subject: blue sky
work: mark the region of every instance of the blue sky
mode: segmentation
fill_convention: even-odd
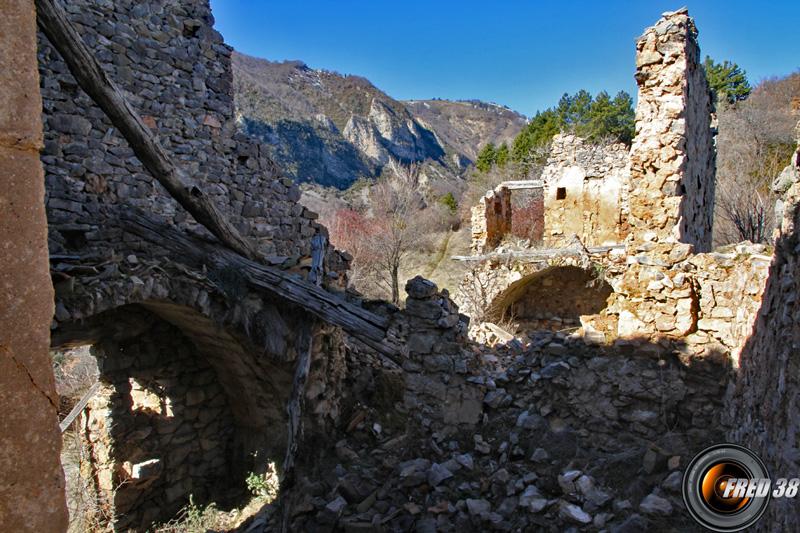
[[[271,60],[300,59],[312,67],[364,76],[396,99],[432,98],[463,99],[474,98],[503,104],[529,116],[554,104],[562,93],[584,88],[592,92],[625,90],[635,96],[634,67],[634,40],[665,11],[679,8],[682,4],[659,1],[540,1],[406,0],[391,2],[384,0],[211,0],[217,28],[231,46],[242,52]],[[702,52],[718,60],[731,59],[745,69],[752,83],[769,76],[789,74],[800,69],[800,0],[734,1],[697,1],[686,4],[697,23]]]

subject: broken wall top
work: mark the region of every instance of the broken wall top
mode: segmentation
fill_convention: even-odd
[[[554,136],[551,143],[551,147],[546,166],[541,174],[545,185],[560,174],[566,166],[579,166],[584,169],[587,177],[601,178],[616,169],[623,169],[628,165],[629,151],[628,147],[623,143],[595,144],[575,135],[562,133]]]

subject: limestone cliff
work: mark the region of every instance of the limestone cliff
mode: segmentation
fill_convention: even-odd
[[[475,102],[416,101],[402,102],[393,99],[364,78],[313,69],[298,61],[274,62],[233,53],[235,103],[240,129],[271,146],[272,155],[287,175],[300,182],[311,182],[344,189],[360,178],[376,178],[391,161],[420,164],[428,180],[451,179],[460,176],[475,158],[478,148],[484,144],[511,140],[526,122],[524,117],[502,107]]]

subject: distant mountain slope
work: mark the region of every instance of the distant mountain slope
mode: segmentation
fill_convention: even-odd
[[[512,138],[524,123],[524,118],[508,110],[487,104],[437,101],[404,103],[393,99],[362,77],[311,69],[299,61],[274,62],[234,53],[233,60],[235,104],[241,130],[258,137],[272,148],[272,154],[287,175],[301,182],[310,182],[345,189],[360,178],[375,178],[392,162],[420,164],[428,180],[457,178],[474,158],[479,146],[486,142]]]
[[[434,100],[413,100],[404,102],[413,115],[427,126],[433,129],[444,143],[459,153],[474,161],[481,147],[490,142],[497,144],[504,142],[511,143],[527,122],[526,117],[505,107],[476,100],[453,101],[436,99]]]

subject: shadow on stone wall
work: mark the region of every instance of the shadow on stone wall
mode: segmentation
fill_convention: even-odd
[[[800,218],[800,210],[796,203],[783,222],[783,233],[776,241],[773,259],[752,335],[746,341],[740,355],[737,379],[729,391],[726,413],[727,422],[730,426],[729,437],[731,441],[750,447],[764,460],[772,479],[796,477],[800,471],[800,457],[799,449],[800,421],[797,414],[800,403],[800,359],[797,354],[800,343],[800,261],[797,256],[800,239],[796,229]],[[792,499],[773,499],[759,526],[765,530],[789,530],[795,528],[800,516],[797,506]]]

